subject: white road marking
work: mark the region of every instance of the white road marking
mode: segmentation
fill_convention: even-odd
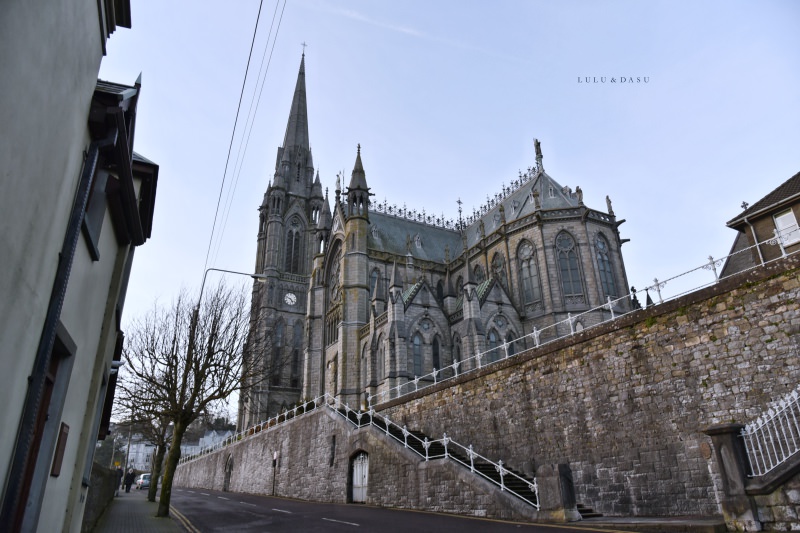
[[[239,503],[242,504],[252,506],[256,506],[258,505],[247,502],[240,501]]]
[[[190,490],[186,491],[193,494],[195,494],[195,492]]]
[[[219,496],[218,497],[219,499],[228,500],[230,499],[225,497]]]
[[[290,511],[278,509],[272,509],[273,511],[280,512],[288,514],[292,514],[292,512]]]
[[[360,524],[343,521],[332,519],[326,518],[322,518],[322,520],[333,522],[360,527]]]
[[[210,494],[206,493],[199,493],[202,495],[206,496],[210,496]]]

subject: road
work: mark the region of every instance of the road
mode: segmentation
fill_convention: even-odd
[[[463,517],[433,513],[396,510],[360,505],[314,503],[302,501],[246,494],[214,491],[202,489],[186,489],[174,488],[170,504],[179,512],[172,517],[180,521],[184,517],[191,533],[231,532],[252,533],[258,532],[327,533],[364,533],[369,532],[392,533],[424,533],[428,532],[445,533],[482,533],[486,532],[511,533],[552,533],[585,532],[588,528],[536,525]]]

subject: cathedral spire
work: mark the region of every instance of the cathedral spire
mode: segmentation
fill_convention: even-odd
[[[284,140],[283,147],[284,151],[288,151],[289,147],[300,147],[309,150],[308,120],[307,113],[304,58],[304,57],[303,53],[300,66]]]
[[[348,216],[356,216],[368,218],[368,212],[369,198],[372,194],[368,188],[360,153],[360,143],[357,150],[357,158],[351,176],[351,180],[347,190],[348,212]]]
[[[367,185],[365,173],[362,162],[360,152],[360,144],[357,145],[357,156],[351,176],[351,180],[348,187],[349,191],[361,190],[368,191],[369,189]]]

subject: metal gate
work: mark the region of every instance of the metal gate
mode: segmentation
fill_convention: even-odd
[[[352,499],[353,503],[365,503],[366,499],[368,482],[368,470],[369,462],[367,452],[361,452],[353,459],[352,482]]]

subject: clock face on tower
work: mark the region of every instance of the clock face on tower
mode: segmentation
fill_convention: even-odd
[[[287,305],[293,305],[297,302],[297,298],[295,294],[290,292],[285,294],[284,300]]]

